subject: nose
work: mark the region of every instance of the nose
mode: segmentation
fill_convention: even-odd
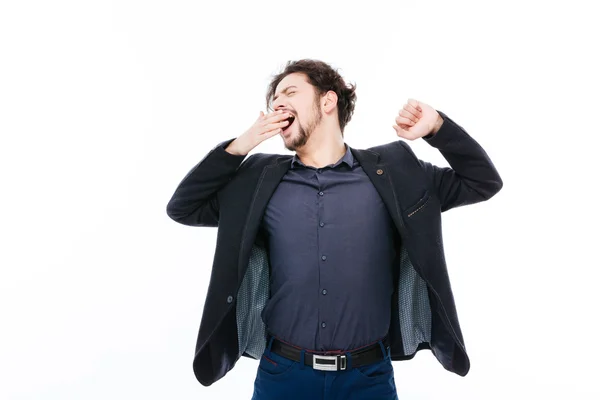
[[[281,98],[284,96],[280,96],[279,98],[273,101],[273,110],[277,111],[280,110],[285,110],[286,108],[286,106],[283,99]]]

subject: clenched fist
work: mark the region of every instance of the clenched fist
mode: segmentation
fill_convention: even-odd
[[[443,122],[442,118],[436,110],[430,106],[426,104],[413,99],[408,99],[408,101],[400,111],[395,120],[396,124],[392,127],[396,130],[398,136],[410,140],[414,140],[428,135],[437,133]]]

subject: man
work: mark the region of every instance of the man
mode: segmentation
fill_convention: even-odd
[[[501,189],[503,182],[484,149],[445,114],[424,103],[410,99],[395,118],[397,136],[410,140],[421,138],[440,151],[452,167],[441,168],[418,159],[406,143],[399,140],[364,151],[346,146],[342,134],[354,111],[355,87],[346,84],[339,74],[324,62],[313,60],[289,61],[283,72],[273,78],[267,93],[267,108],[275,111],[261,115],[244,134],[219,144],[183,178],[166,208],[170,218],[189,226],[218,226],[216,251],[194,358],[194,371],[198,380],[206,387],[224,376],[242,356],[260,359],[253,399],[397,399],[391,360],[410,360],[420,349],[430,349],[444,368],[464,377],[470,366],[463,340],[444,259],[441,229],[441,211],[489,199]],[[278,135],[295,155],[247,154],[261,142]]]

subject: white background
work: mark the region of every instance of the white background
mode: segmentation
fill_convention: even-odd
[[[445,254],[472,367],[464,379],[443,369],[429,351],[420,352],[412,361],[394,363],[399,399],[490,399],[599,398],[598,295],[598,152],[599,78],[597,14],[584,2],[390,2],[278,2],[120,1],[4,1],[0,7],[1,250],[0,255],[0,399],[250,399],[258,361],[243,358],[226,377],[207,388],[196,382],[191,365],[215,247],[216,229],[181,226],[168,218],[164,208],[182,177],[219,142],[239,135],[251,125],[264,107],[264,95],[271,75],[278,73],[288,59],[313,58],[328,62],[357,87],[356,112],[346,131],[346,143],[359,149],[398,140],[392,126],[395,115],[410,96],[447,113],[485,148],[504,180],[504,189],[489,201],[443,213]],[[420,139],[409,143],[420,158],[441,166],[448,165],[439,152]],[[259,152],[287,153],[278,136],[256,148]]]

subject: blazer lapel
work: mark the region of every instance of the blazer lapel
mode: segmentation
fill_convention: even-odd
[[[373,151],[356,149],[351,148],[352,153],[360,163],[364,171],[369,178],[381,197],[389,212],[399,232],[403,232],[403,221],[401,217],[397,195],[392,184],[391,175],[391,169],[388,169],[386,164],[381,162],[381,158],[379,154]]]
[[[271,164],[264,167],[255,189],[248,213],[243,235],[238,269],[243,277],[246,266],[244,260],[247,260],[255,240],[266,207],[271,197],[285,174],[291,166],[291,156],[280,156]]]

